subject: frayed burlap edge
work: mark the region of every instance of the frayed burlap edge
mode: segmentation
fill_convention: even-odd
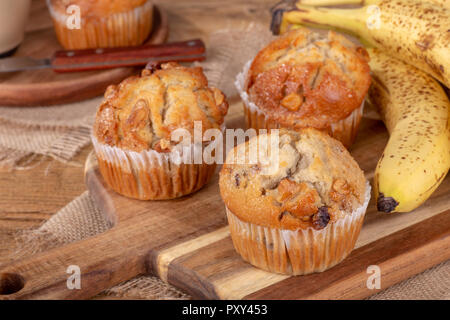
[[[370,300],[450,300],[450,259],[433,267],[419,274],[409,278],[378,293],[368,298]]]
[[[158,300],[186,300],[191,299],[191,297],[159,279],[159,278],[151,276],[141,276],[122,283],[101,293],[96,297],[105,298],[116,298],[135,299]]]
[[[212,85],[219,87],[230,97],[236,94],[233,83],[234,75],[238,73],[244,62],[252,58],[255,52],[266,43],[271,36],[266,27],[256,23],[251,24],[240,30],[233,29],[221,30],[211,36],[211,47],[208,52],[216,55],[214,60],[210,59],[200,64],[204,69]],[[63,208],[37,230],[28,230],[19,232],[16,237],[17,249],[11,256],[10,261],[22,258],[79,240],[88,234],[92,235],[100,233],[95,227],[84,234],[80,234],[79,228],[83,229],[92,222],[82,220],[83,216],[98,215],[98,210],[90,197],[86,192]],[[70,123],[63,121],[58,122],[25,120],[13,114],[9,116],[13,121],[0,117],[0,122],[13,126],[20,126],[25,130],[53,130],[63,133],[49,148],[44,150],[42,154],[67,163],[83,147],[89,143],[89,130],[93,117],[86,117]],[[141,276],[122,283],[99,294],[97,298],[150,299],[189,299],[190,297],[173,287],[152,276]],[[450,278],[450,262],[447,261],[415,277],[409,279],[371,297],[369,299],[442,299],[442,296],[437,296],[430,291],[433,284],[427,277],[444,270],[444,277]],[[28,159],[34,152],[3,147],[0,143],[0,163],[15,169],[22,166],[34,165],[35,158]],[[449,284],[443,281],[439,281],[439,293],[446,292]],[[73,226],[64,219],[69,216],[81,218]],[[69,241],[60,237],[68,227],[71,231],[66,234],[72,235]],[[72,144],[77,145],[69,153],[66,147]],[[374,111],[372,116],[366,117],[378,119],[378,115]],[[255,32],[260,33],[261,37],[254,37]],[[448,299],[448,292],[444,299]]]
[[[39,229],[35,230],[21,230],[17,232],[14,236],[16,244],[16,248],[6,261],[9,262],[28,257],[35,254],[42,252],[64,245],[64,243],[60,242],[59,239],[47,230],[43,230]]]
[[[32,169],[44,160],[49,158],[66,164],[80,167],[84,164],[71,161],[80,151],[90,143],[90,134],[95,112],[101,100],[101,96],[90,100],[65,105],[42,107],[0,107],[0,170],[5,171]]]
[[[61,132],[59,138],[54,138],[51,142],[41,141],[37,141],[29,142],[29,146],[25,143],[22,144],[18,142],[17,146],[11,145],[0,145],[0,169],[6,171],[32,169],[41,163],[46,159],[50,158],[69,165],[82,167],[84,163],[79,163],[72,160],[83,148],[90,144],[90,134],[91,128],[86,126],[73,129],[68,129]],[[43,146],[40,148],[36,145]]]
[[[37,229],[20,231],[16,235],[17,248],[4,263],[23,258],[73,242],[106,231],[110,226],[103,217],[87,191],[67,205],[41,226]],[[370,297],[367,299],[374,300],[386,300],[417,299],[422,300],[441,299],[450,300],[450,260],[438,265]],[[172,286],[153,276],[139,276],[104,291],[93,298],[100,299],[120,299],[185,300],[191,297]],[[77,230],[69,230],[73,225],[79,226]]]
[[[109,229],[111,226],[104,217],[87,191],[68,204],[37,229],[25,230],[18,231],[15,236],[16,244],[16,248],[12,254],[4,260],[4,264],[71,243],[103,232]],[[134,299],[169,300],[180,299],[190,299],[190,296],[169,285],[156,277],[150,276],[140,276],[124,282],[100,293],[96,298],[105,299],[113,298]]]
[[[94,299],[111,299],[115,298],[130,299],[161,300],[187,300],[192,297],[180,291],[174,287],[153,276],[140,276],[124,282],[106,290],[94,297]],[[31,256],[38,253],[62,246],[65,244],[57,237],[47,230],[37,229],[39,230],[23,230],[18,232],[15,236],[17,249],[11,255],[15,259],[7,259],[4,264],[17,260]]]

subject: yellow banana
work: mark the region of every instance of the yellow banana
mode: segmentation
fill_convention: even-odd
[[[377,198],[377,206],[379,211],[388,212],[408,212],[418,207],[428,198],[444,179],[450,167],[450,103],[444,91],[437,81],[421,71],[396,59],[389,56],[377,49],[369,49],[371,70],[373,79],[369,94],[369,99],[372,104],[377,107],[390,134],[389,140],[375,170],[374,181],[374,188]]]
[[[303,5],[322,6],[327,6],[348,5],[364,5],[369,4],[372,2],[369,0],[299,0],[296,2]],[[450,1],[448,0],[424,0],[424,2],[428,2],[437,4],[443,7],[445,7],[450,8]]]
[[[347,5],[351,4],[360,5],[365,1],[363,0],[298,0],[297,3],[304,5],[322,6],[341,5]],[[438,1],[440,0],[435,0]]]
[[[450,8],[450,1],[448,0],[426,0],[428,1],[439,5],[443,7]]]
[[[300,24],[308,26],[337,29],[357,36],[365,44],[379,48],[391,55],[418,68],[431,75],[450,88],[450,8],[449,1],[433,0],[435,3],[418,0],[363,0],[363,7],[353,8],[328,8],[304,5],[301,0],[296,2],[290,1],[284,1],[275,6],[273,10],[272,29],[275,33],[283,33],[292,25]],[[320,3],[337,4],[338,0],[320,0]],[[342,0],[341,3],[347,3],[353,0]],[[312,0],[307,1],[312,4]]]

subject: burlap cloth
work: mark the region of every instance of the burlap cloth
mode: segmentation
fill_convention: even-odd
[[[31,163],[36,163],[36,157],[51,157],[56,160],[65,162],[69,165],[78,165],[70,162],[78,151],[90,143],[89,135],[95,112],[101,98],[68,105],[50,107],[16,108],[0,107],[0,166],[12,170],[31,168]],[[88,191],[86,191],[63,208],[36,230],[23,231],[17,238],[18,242],[16,252],[6,260],[16,259],[85,238],[105,231],[110,227],[97,208]],[[235,75],[240,71],[244,63],[253,57],[256,52],[272,37],[263,25],[253,24],[244,29],[222,30],[211,35],[208,44],[208,60],[202,64],[211,84],[220,88],[230,97],[235,96],[236,92],[233,84]],[[450,299],[450,261],[447,261],[414,277],[389,288],[369,298],[371,299]],[[152,276],[140,276],[102,292],[99,296],[141,299],[189,299],[188,295]]]

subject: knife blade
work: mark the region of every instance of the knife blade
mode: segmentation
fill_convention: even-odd
[[[52,57],[41,59],[23,56],[0,59],[0,72],[12,72],[47,68],[51,68],[56,72],[72,72],[107,69],[121,67],[145,66],[149,62],[162,62],[177,61],[181,62],[200,61],[205,59],[205,46],[202,40],[198,39],[188,40],[188,41],[168,43],[157,45],[146,45],[134,47],[110,48],[106,48],[79,50],[63,50],[55,52]]]

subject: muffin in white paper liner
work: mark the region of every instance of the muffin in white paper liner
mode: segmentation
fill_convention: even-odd
[[[363,205],[352,212],[337,220],[328,224],[325,228],[318,230],[311,227],[304,229],[291,230],[266,227],[243,221],[239,218],[226,207],[227,216],[230,227],[230,231],[234,247],[244,260],[257,267],[272,272],[291,275],[303,275],[315,272],[321,272],[334,266],[347,257],[354,247],[363,223],[366,210],[370,199],[371,189],[369,182],[366,182],[365,199]]]
[[[280,124],[265,114],[256,104],[251,101],[247,92],[246,93],[247,81],[247,75],[252,63],[252,59],[244,65],[242,72],[238,74],[235,81],[235,85],[243,102],[245,120],[247,128],[260,129],[267,129],[267,130],[280,128]],[[325,129],[330,135],[343,143],[345,147],[349,148],[353,143],[355,139],[363,113],[365,98],[360,107],[356,109],[348,116],[346,118],[330,124],[329,132]]]
[[[178,145],[170,152],[166,153],[150,150],[139,152],[127,150],[101,143],[95,137],[91,136],[92,141],[97,158],[100,171],[107,184],[115,191],[125,196],[142,200],[159,200],[176,198],[196,191],[209,182],[216,169],[216,163],[206,164],[202,158],[202,150],[201,145]],[[189,152],[192,159],[202,159],[200,163],[182,161]]]
[[[81,29],[69,29],[67,26],[69,15],[65,13],[57,11],[52,5],[51,0],[47,0],[47,4],[50,14],[53,19],[56,34],[59,41],[65,49],[76,49],[99,48],[133,46],[142,44],[149,35],[152,28],[154,6],[152,0],[148,0],[142,5],[126,12],[112,14],[101,18],[97,17],[92,17],[84,18],[81,11]]]

